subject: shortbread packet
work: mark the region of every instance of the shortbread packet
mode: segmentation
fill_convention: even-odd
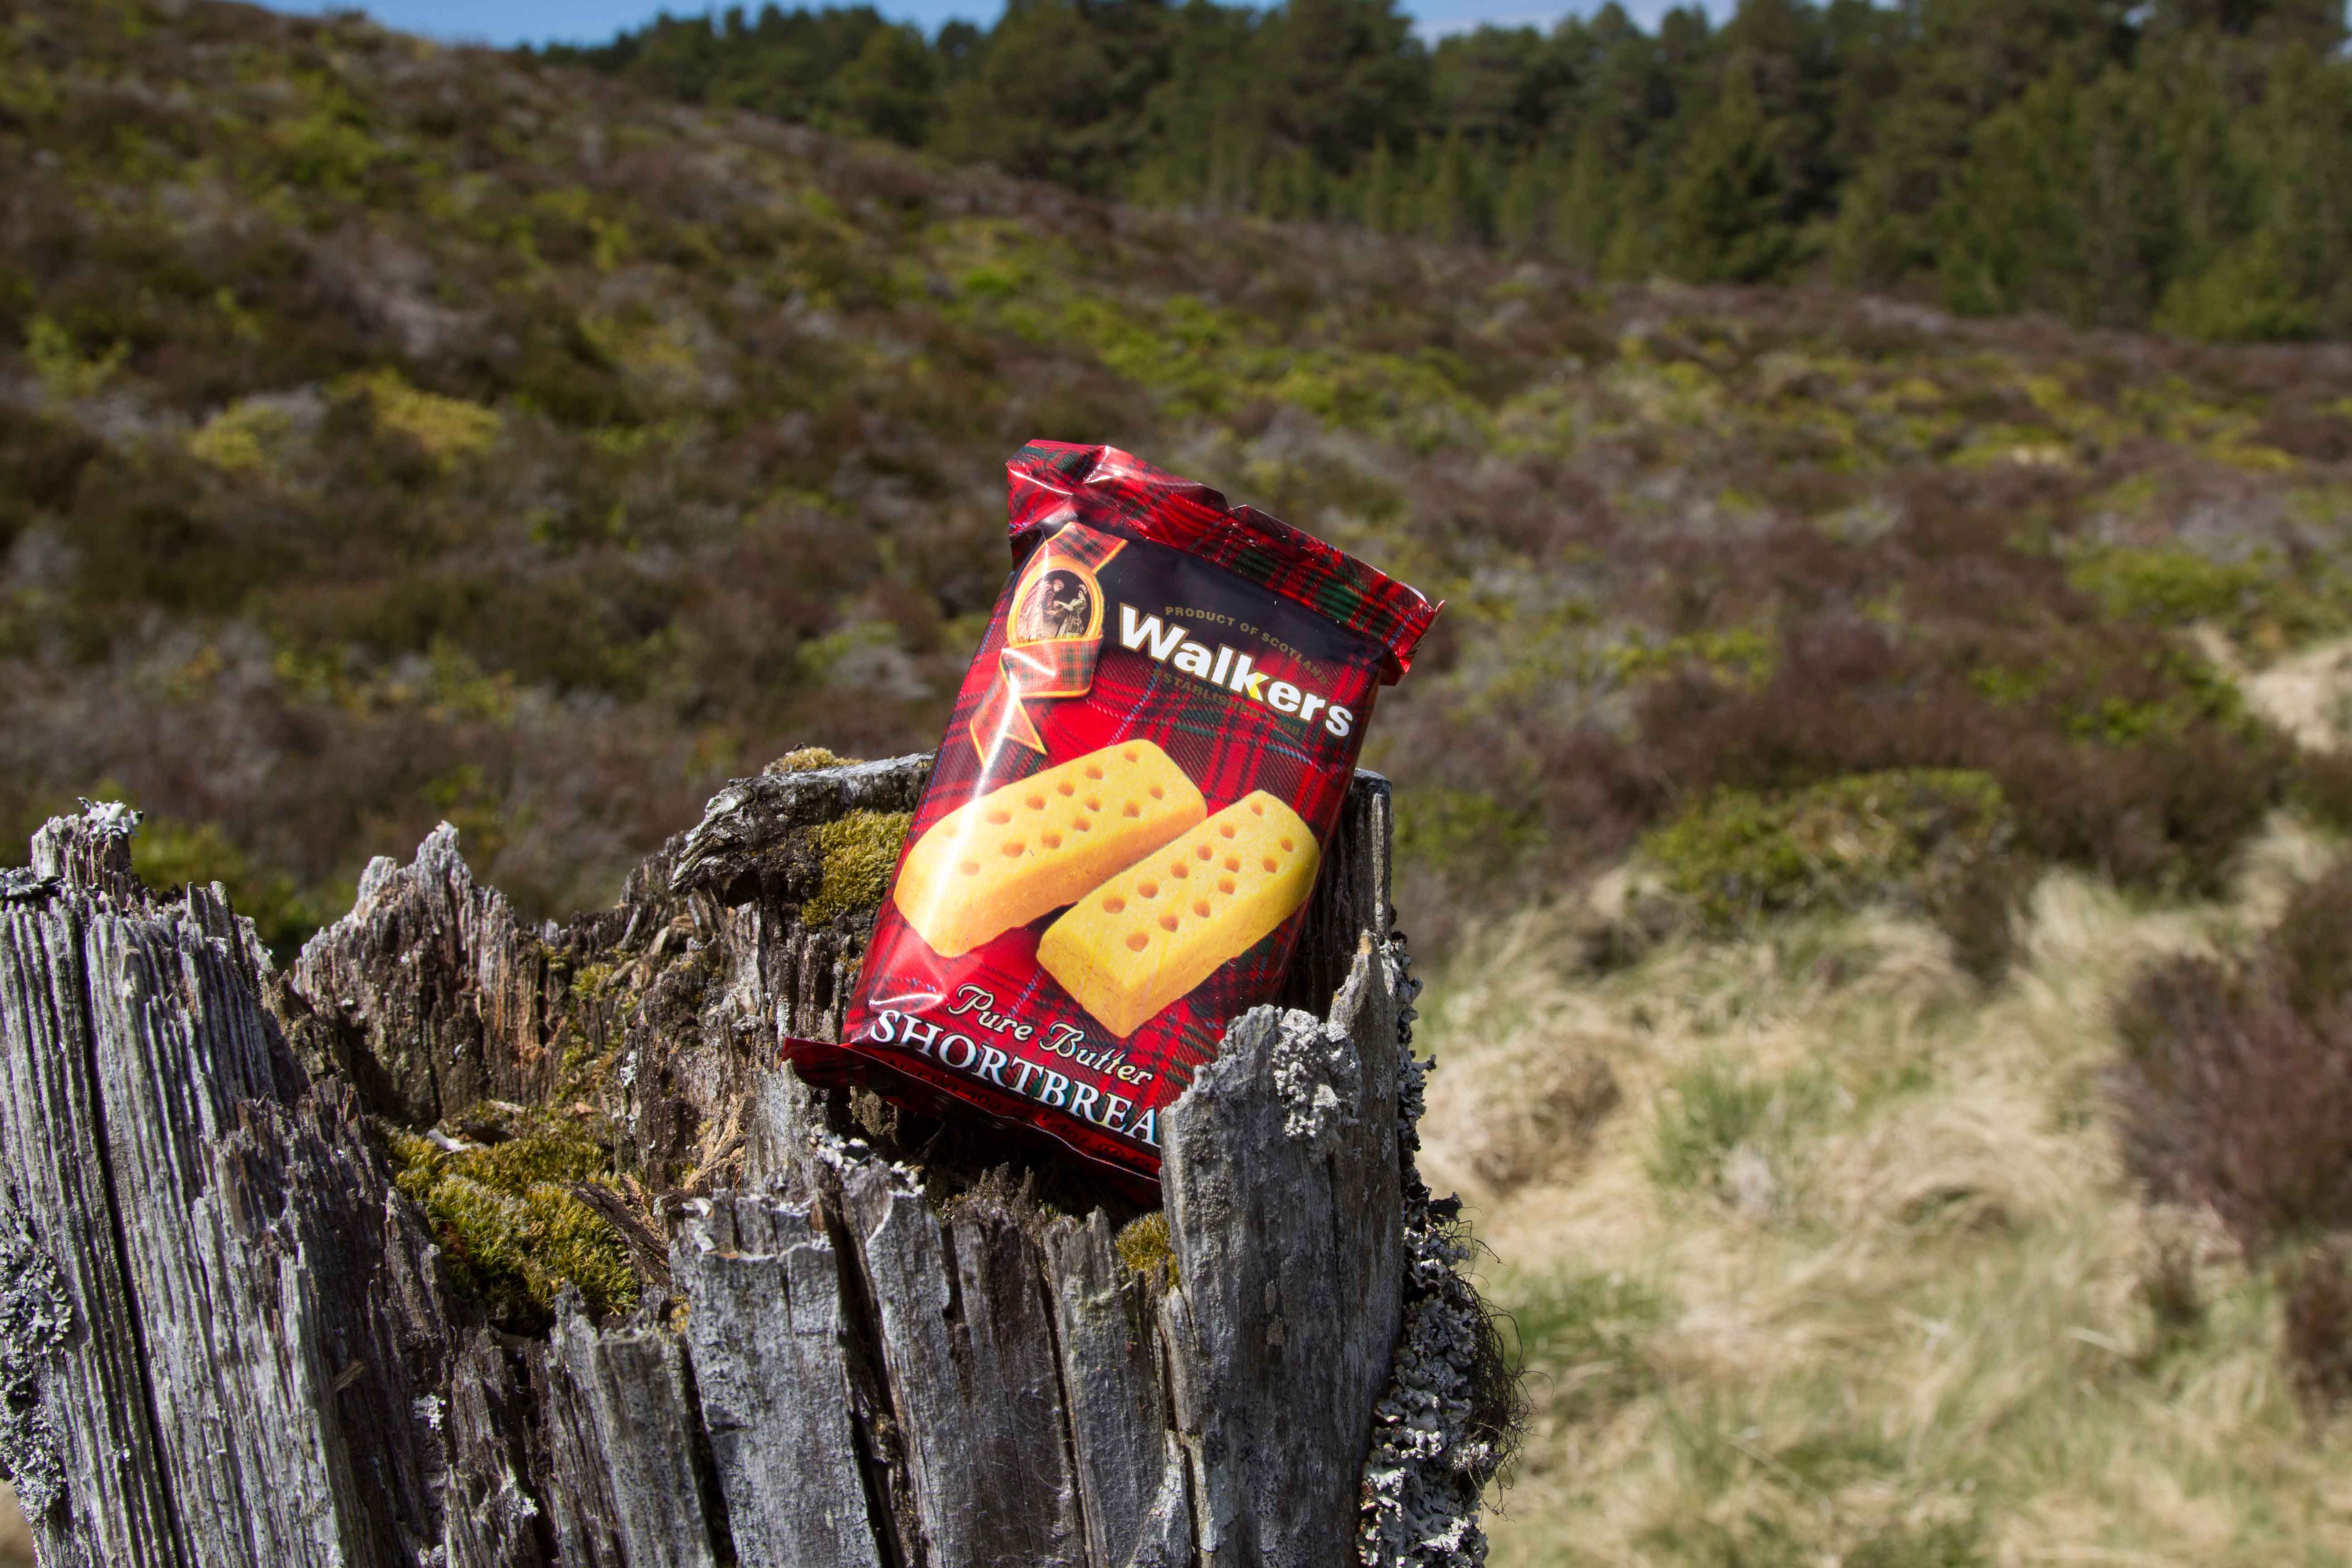
[[[1008,463],[1013,570],[962,687],[868,947],[839,1044],[793,1040],[785,1052],[803,1078],[823,1085],[859,1084],[936,1115],[956,1101],[1051,1137],[1142,1187],[1158,1179],[1161,1116],[1216,1051],[1230,1019],[1276,993],[1349,786],[1378,688],[1400,679],[1438,608],[1416,591],[1271,517],[1108,447],[1033,442]]]

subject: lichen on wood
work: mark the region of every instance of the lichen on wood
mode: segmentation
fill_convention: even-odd
[[[1486,1559],[1486,1544],[1479,1521],[1479,1499],[1514,1444],[1524,1410],[1515,1370],[1507,1364],[1490,1311],[1463,1272],[1470,1251],[1461,1230],[1458,1201],[1434,1199],[1408,1162],[1403,1202],[1406,1305],[1389,1388],[1375,1409],[1373,1446],[1365,1464],[1359,1552],[1365,1568],[1475,1568]],[[1408,1054],[1403,1068],[1400,1136],[1415,1145],[1426,1065]]]
[[[76,1325],[72,1306],[56,1264],[26,1228],[22,1217],[0,1207],[0,1479],[11,1482],[22,1510],[35,1518],[45,1514],[65,1497],[68,1483],[56,1426],[42,1402],[40,1373],[45,1361],[66,1349]]]

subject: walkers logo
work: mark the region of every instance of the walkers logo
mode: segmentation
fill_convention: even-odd
[[[1264,705],[1277,712],[1311,724],[1320,716],[1325,731],[1341,739],[1350,734],[1355,716],[1349,708],[1329,704],[1325,697],[1253,668],[1253,657],[1220,644],[1213,649],[1187,637],[1181,625],[1164,625],[1159,616],[1119,605],[1119,641],[1124,647]]]

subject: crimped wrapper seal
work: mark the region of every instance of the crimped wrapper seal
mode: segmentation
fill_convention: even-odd
[[[1033,440],[1009,461],[1010,531],[1017,561],[1040,539],[1073,517],[1101,531],[1165,543],[1271,590],[1380,646],[1388,655],[1381,683],[1393,684],[1408,671],[1414,649],[1442,607],[1418,591],[1252,506],[1229,504],[1216,489],[1168,474],[1116,447]]]

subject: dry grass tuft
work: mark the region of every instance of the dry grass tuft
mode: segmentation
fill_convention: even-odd
[[[2299,745],[2314,752],[2340,751],[2352,731],[2352,639],[2332,638],[2277,662],[2242,682],[2249,705]]]
[[[0,1480],[0,1564],[9,1568],[30,1568],[34,1562],[34,1544],[28,1525],[25,1521],[12,1488],[4,1480]]]
[[[2152,961],[2231,950],[2270,923],[2332,856],[2332,845],[2281,815],[2240,858],[2224,897],[2157,908],[2087,874],[2051,872],[2025,900],[2011,972],[1988,993],[1957,968],[1948,938],[1926,922],[1877,910],[1762,922],[1738,940],[1629,937],[1630,963],[1596,966],[1592,901],[1527,914],[1482,932],[1433,992],[1424,1037],[1438,1050],[1423,1165],[1461,1186],[1499,1264],[1490,1289],[1512,1310],[1537,1400],[1528,1452],[1493,1523],[1496,1563],[1880,1564],[1884,1568],[2056,1561],[2201,1564],[2335,1561],[2352,1552],[2352,1493],[2338,1486],[2348,1434],[2282,1369],[2291,1336],[2336,1334],[2352,1289],[2316,1265],[2281,1289],[2208,1209],[2150,1202],[2129,1178],[2105,1086],[2118,1048],[2110,1004]],[[1607,1072],[1619,1100],[1550,1152],[1517,1114],[1513,1084]]]
[[[1466,1163],[1468,1176],[1450,1167],[1432,1174],[1436,1190],[1466,1185],[1498,1194],[1571,1172],[1590,1146],[1594,1126],[1622,1098],[1610,1058],[1622,1053],[1608,1025],[1575,994],[1548,983],[1539,960],[1546,928],[1527,920],[1505,929],[1488,963],[1454,1002],[1453,1012],[1475,1020],[1479,1038],[1452,1046],[1453,1069],[1440,1079],[1465,1080],[1433,1104],[1423,1125],[1425,1142],[1450,1160]]]

